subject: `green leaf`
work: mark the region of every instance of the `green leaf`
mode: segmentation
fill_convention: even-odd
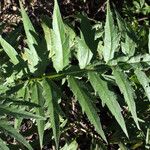
[[[130,38],[128,34],[125,34],[125,42],[123,42],[121,43],[122,51],[122,52],[130,57],[134,55],[136,46],[136,43]]]
[[[136,124],[139,129],[140,129],[139,125],[136,111],[136,107],[134,99],[135,94],[133,89],[131,85],[130,84],[129,80],[127,79],[126,75],[119,67],[115,67],[113,70],[113,73],[117,84],[120,90],[124,96],[124,98],[129,108],[129,111],[131,111],[131,113]]]
[[[47,17],[43,17],[42,27],[44,32],[46,42],[47,46],[47,50],[49,51],[49,58],[50,58],[54,55],[53,44],[54,46],[53,42],[54,38],[54,33],[52,32],[54,32],[51,28],[50,21],[51,21],[49,17],[45,16]]]
[[[6,106],[2,106],[1,104],[0,109],[0,114],[3,115],[5,114],[16,117],[21,117],[29,119],[32,118],[45,120],[43,119],[46,119],[38,115],[34,115],[34,114],[28,112],[18,108],[17,109],[15,108],[10,107]]]
[[[51,38],[51,30],[45,22],[42,22],[42,27],[44,32],[45,38],[47,45],[47,50],[50,51],[51,51],[51,45],[52,47]]]
[[[27,101],[26,99],[25,101],[22,101],[22,99],[16,100],[10,98],[6,98],[6,99],[4,98],[5,100],[4,100],[5,103],[10,103],[11,105],[15,105],[15,106],[18,105],[18,106],[40,107],[40,105],[37,105],[37,104]],[[3,98],[3,97],[2,97]]]
[[[150,55],[150,28],[149,30],[148,41],[148,45],[149,53]]]
[[[101,97],[102,102],[106,104],[109,109],[116,119],[124,132],[128,138],[128,135],[124,119],[121,113],[121,109],[119,103],[117,101],[115,94],[111,91],[109,90],[106,82],[100,78],[98,74],[92,72],[88,74],[90,82],[94,89],[99,95],[100,99]]]
[[[108,65],[112,66],[116,66],[118,63],[126,63],[129,59],[129,57],[127,56],[121,56],[117,58],[109,61]]]
[[[127,26],[125,22],[118,12],[116,10],[115,5],[113,5],[114,7],[114,9],[116,17],[117,23],[119,30],[121,33],[124,38],[126,33],[127,27]]]
[[[81,30],[86,44],[94,55],[94,56],[96,55],[98,42],[99,41],[95,40],[95,29],[92,29],[92,25],[90,24],[90,20],[86,17],[82,15],[81,16]]]
[[[107,141],[101,125],[99,117],[93,103],[92,103],[90,98],[88,96],[80,86],[79,82],[74,78],[73,77],[69,77],[68,80],[69,86],[74,94],[76,98],[79,102],[82,108],[82,109],[86,114],[92,124],[94,125],[95,129],[105,141]]]
[[[143,87],[150,102],[150,81],[148,77],[147,77],[145,73],[138,68],[135,70],[135,73],[137,77],[137,79],[138,79],[140,83]]]
[[[71,29],[73,28],[71,27],[67,24],[65,24],[65,28],[66,32],[69,36],[69,47],[72,48],[75,44],[75,40],[76,34],[74,30],[75,29]]]
[[[18,132],[20,129],[23,118],[16,119],[15,117],[14,122],[14,127]]]
[[[77,46],[78,44],[77,53],[77,60],[78,58],[80,68],[83,69],[89,64],[91,60],[93,55],[91,51],[87,45],[84,39],[82,32],[80,32],[81,34],[81,38],[77,38]]]
[[[118,144],[121,150],[128,150],[128,149],[124,144],[120,142],[119,144]]]
[[[19,35],[20,37],[20,33],[21,33],[23,28],[22,25],[19,25],[15,27],[13,31],[9,32],[7,32],[5,39],[5,40],[10,42],[8,43],[13,46],[11,47],[18,47],[19,43],[18,40],[15,39],[18,39]]]
[[[36,114],[40,116],[43,116],[44,118],[44,98],[42,96],[42,89],[41,85],[37,82],[33,84],[32,87],[32,93],[31,97],[32,101],[33,102],[41,106],[42,107],[36,108],[35,107]],[[36,120],[37,124],[38,131],[40,143],[41,149],[43,145],[43,143],[44,129],[45,125],[45,121],[43,120]]]
[[[51,82],[47,80],[43,80],[42,82],[43,90],[43,95],[45,99],[47,104],[48,104],[48,111],[50,115],[50,120],[52,127],[54,137],[56,145],[57,150],[59,147],[59,138],[60,136],[59,117],[58,113],[56,109],[57,109],[58,101],[57,93],[56,93],[51,85]]]
[[[63,70],[63,68],[67,66],[69,63],[70,52],[69,43],[69,37],[65,32],[65,27],[63,22],[62,19],[59,8],[57,1],[58,0],[53,1],[55,2],[54,5],[53,20],[52,25],[53,23],[54,37],[54,52],[55,54],[53,58],[53,62],[54,68],[55,68],[57,72]]]
[[[110,7],[109,0],[107,2],[107,13],[106,17],[105,30],[104,47],[103,52],[104,59],[106,62],[106,63],[110,60],[114,58],[114,55],[117,50],[118,52],[120,38],[120,34],[118,34],[118,31],[114,24],[114,22],[111,10],[110,11]]]
[[[119,29],[119,30],[121,33],[121,34],[125,41],[123,42],[121,42],[122,52],[130,57],[134,55],[136,46],[137,46],[133,39],[136,38],[132,35],[135,34],[132,32],[134,32],[127,24],[123,19],[123,17],[122,19],[120,15],[115,9],[116,19],[117,17],[117,22]]]
[[[6,94],[9,95],[16,93],[22,89],[23,89],[24,84],[22,83],[23,84],[18,84],[11,87],[6,91]]]
[[[0,150],[9,150],[9,149],[1,138],[0,139]]]
[[[127,63],[131,64],[144,62],[150,65],[150,54],[144,54],[142,55],[138,55],[130,58],[127,62]]]
[[[37,69],[33,68],[38,64],[39,58],[34,46],[35,45],[39,44],[36,41],[35,37],[32,35],[36,33],[34,28],[24,8],[23,7],[21,0],[18,2],[20,2],[21,12],[23,23],[24,28],[26,35],[27,39],[27,43],[30,50],[28,53],[29,56],[30,54],[30,60],[27,60],[31,63],[30,70],[32,72],[33,72]],[[25,52],[26,54],[26,51]]]
[[[62,150],[77,150],[78,146],[78,143],[75,141],[72,142],[68,144],[66,143],[63,148],[60,149]]]
[[[28,148],[29,150],[33,150],[29,143],[25,140],[23,136],[16,131],[16,129],[15,129],[9,125],[8,126],[8,122],[2,121],[0,123],[0,130],[4,131],[5,132],[12,137],[13,137],[18,141]]]
[[[17,57],[19,57],[19,56],[15,49],[6,41],[1,37],[3,36],[0,36],[0,43],[3,48],[3,49],[11,60],[11,61],[14,65],[18,64],[19,61]]]

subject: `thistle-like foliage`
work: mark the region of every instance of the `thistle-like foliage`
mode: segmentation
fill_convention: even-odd
[[[67,115],[63,112],[66,101],[66,97],[79,103],[83,113],[89,120],[93,132],[92,135],[98,136],[99,141],[112,142],[109,138],[109,133],[117,132],[121,132],[120,136],[124,137],[126,144],[131,135],[128,123],[135,129],[138,130],[144,125],[143,120],[146,122],[142,117],[138,111],[139,107],[139,100],[142,105],[150,101],[150,81],[149,76],[150,54],[146,52],[150,51],[150,49],[144,53],[139,53],[138,48],[138,44],[130,32],[134,30],[129,30],[128,26],[116,11],[117,24],[115,23],[110,3],[107,0],[107,11],[104,32],[104,40],[101,35],[99,39],[89,20],[84,17],[80,17],[81,23],[80,36],[72,27],[68,26],[62,18],[57,0],[55,0],[52,21],[47,16],[43,18],[42,26],[44,35],[42,35],[36,31],[25,10],[20,0],[22,20],[26,36],[26,47],[24,47],[24,52],[19,53],[18,49],[14,47],[0,35],[0,44],[2,48],[2,52],[4,56],[0,62],[1,67],[0,78],[0,96],[1,100],[0,111],[0,131],[8,134],[29,149],[32,149],[31,145],[18,133],[18,129],[13,128],[9,123],[9,119],[5,116],[13,116],[13,118],[34,118],[36,122],[40,148],[42,149],[45,130],[50,133],[50,127],[53,134],[49,140],[54,140],[57,150],[62,146],[59,145],[61,138],[61,131],[65,132],[65,125],[70,123],[66,120]],[[69,144],[68,143],[61,149],[77,149],[77,143],[74,141]],[[105,124],[102,120],[104,110],[108,112],[106,114],[112,121],[112,123]],[[6,145],[0,137],[0,149],[8,150],[7,143]],[[140,96],[138,93],[140,90],[144,92]],[[118,144],[122,145],[121,139]],[[97,49],[101,43],[100,50]],[[85,31],[86,28],[91,31]],[[77,112],[79,111],[81,115],[80,108]],[[149,40],[150,42],[150,33]]]

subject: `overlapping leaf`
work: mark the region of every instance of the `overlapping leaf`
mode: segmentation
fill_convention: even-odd
[[[115,67],[113,70],[113,73],[117,84],[120,90],[124,96],[124,98],[129,108],[129,111],[131,111],[131,113],[136,124],[139,129],[140,129],[137,116],[136,107],[134,99],[135,94],[133,89],[131,85],[130,84],[129,80],[127,79],[126,75],[119,67]]]
[[[92,72],[88,74],[90,82],[94,89],[99,95],[99,96],[104,104],[106,104],[109,109],[116,119],[124,132],[128,137],[127,129],[126,128],[124,119],[121,113],[121,109],[119,103],[117,101],[115,94],[111,91],[109,90],[106,82],[100,78],[98,74]]]
[[[73,77],[69,77],[68,80],[69,86],[71,89],[73,93],[79,102],[82,108],[82,109],[86,114],[91,123],[94,125],[95,129],[101,136],[105,141],[107,141],[101,125],[99,117],[93,103],[92,103],[90,98],[88,96],[80,86],[79,82]]]

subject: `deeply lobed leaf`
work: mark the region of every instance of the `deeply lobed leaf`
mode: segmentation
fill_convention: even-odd
[[[109,109],[116,119],[124,132],[128,138],[128,135],[124,119],[121,113],[121,109],[119,103],[117,101],[116,97],[114,93],[108,89],[107,83],[99,77],[99,75],[93,72],[92,72],[88,74],[90,82],[94,89],[99,95],[99,96],[104,104],[106,104]]]
[[[105,141],[107,141],[101,125],[99,117],[94,106],[94,104],[93,104],[88,96],[83,90],[80,86],[79,82],[73,77],[69,77],[68,80],[69,86],[71,89],[73,93],[79,102],[83,110],[86,114],[91,123],[94,125],[95,129]]]
[[[131,85],[130,84],[130,83],[125,74],[119,67],[115,67],[113,70],[113,73],[117,84],[120,90],[124,96],[124,98],[128,106],[130,111],[131,111],[132,116],[138,128],[140,129],[137,116],[136,107],[134,99],[135,94],[133,89]]]

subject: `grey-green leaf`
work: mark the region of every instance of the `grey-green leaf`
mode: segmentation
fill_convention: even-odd
[[[99,117],[93,103],[92,103],[90,98],[89,97],[80,86],[79,82],[73,77],[69,77],[68,80],[69,86],[77,99],[79,102],[82,108],[86,114],[91,123],[94,125],[95,129],[105,141],[107,141],[101,125]]]
[[[23,136],[17,132],[18,131],[9,125],[8,126],[8,122],[3,121],[1,122],[0,123],[0,130],[4,131],[5,132],[12,137],[13,137],[18,141],[28,148],[29,150],[33,150],[29,143],[25,140]]]
[[[102,102],[106,104],[109,109],[116,119],[124,132],[128,138],[128,135],[124,119],[121,113],[121,109],[119,103],[117,101],[115,94],[111,91],[109,90],[107,85],[106,81],[102,80],[99,76],[99,75],[93,72],[90,72],[88,75],[90,82],[94,89],[99,95],[100,99],[101,97]]]
[[[59,127],[60,129],[59,124],[59,117],[58,113],[56,109],[57,109],[57,105],[56,107],[58,101],[56,93],[51,85],[50,81],[49,81],[45,79],[45,80],[42,81],[43,91],[43,95],[45,99],[47,104],[48,104],[48,109],[50,116],[50,120],[52,127],[54,137],[56,145],[57,150],[59,146],[59,144],[60,131]]]
[[[148,77],[147,77],[145,73],[138,68],[135,70],[135,73],[137,77],[137,79],[138,79],[140,83],[143,87],[150,102],[150,81]]]
[[[120,38],[120,34],[118,32],[117,28],[115,27],[113,18],[112,13],[110,9],[110,7],[109,0],[107,2],[107,13],[106,18],[105,29],[105,33],[104,44],[103,53],[104,59],[106,62],[106,63],[110,60],[114,58],[114,55],[117,50],[118,52]]]
[[[19,61],[17,57],[19,57],[19,56],[15,49],[6,41],[1,37],[3,36],[0,36],[0,43],[3,48],[3,49],[11,60],[11,61],[14,65],[18,64]]]
[[[136,124],[139,129],[140,129],[139,125],[136,111],[136,107],[134,99],[135,94],[133,89],[131,85],[130,84],[129,80],[128,80],[126,75],[119,67],[115,67],[114,69],[113,67],[113,73],[117,84],[120,90],[124,96],[124,98],[129,108],[129,110],[131,113]]]
[[[65,32],[65,27],[63,22],[62,19],[58,4],[57,0],[55,0],[54,3],[53,21],[54,22],[52,22],[54,34],[54,49],[53,64],[57,72],[63,70],[63,68],[67,66],[69,63],[70,52],[69,43],[69,37]]]
[[[80,68],[83,69],[89,64],[91,60],[93,55],[91,51],[87,45],[84,39],[82,32],[80,32],[81,34],[81,38],[77,38],[77,47],[78,45],[77,52],[77,60],[78,58]]]

